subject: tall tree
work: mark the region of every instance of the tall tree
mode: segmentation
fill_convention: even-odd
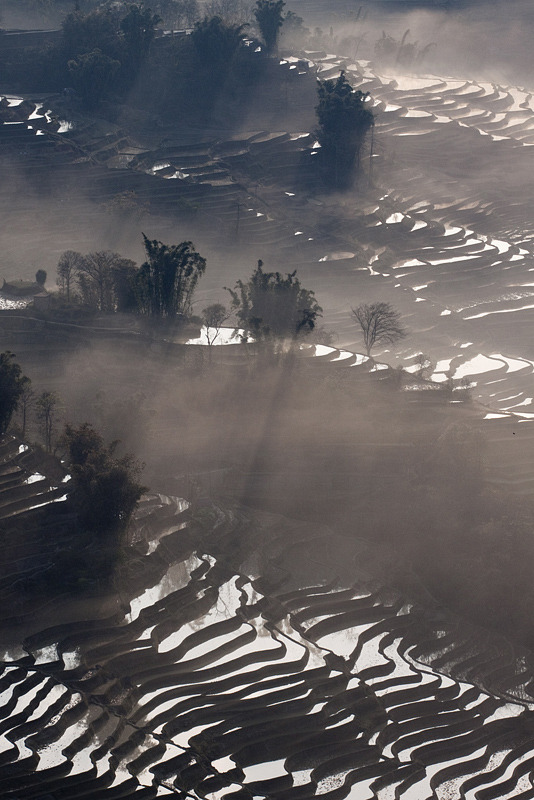
[[[82,54],[68,62],[68,70],[74,87],[83,100],[88,109],[95,109],[101,101],[106,98],[113,86],[114,80],[121,66],[120,62],[109,57],[98,49]]]
[[[150,240],[143,234],[147,260],[138,271],[136,279],[136,287],[139,309],[143,315],[163,319],[169,319],[178,315],[190,315],[192,298],[199,279],[205,272],[206,261],[196,250],[192,242],[186,241],[176,245],[168,245],[156,240]]]
[[[360,163],[360,155],[367,134],[374,124],[374,117],[368,101],[369,94],[353,89],[342,71],[338,78],[318,82],[318,96],[319,100],[316,110],[319,125],[317,136],[321,148],[319,156],[325,180],[336,188],[345,188],[349,186]]]
[[[234,56],[241,44],[245,36],[245,25],[236,25],[228,23],[216,16],[211,18],[206,17],[201,21],[197,22],[191,35],[191,39],[201,61],[208,66],[226,71],[230,65]]]
[[[23,375],[21,384],[22,388],[19,400],[18,407],[18,411],[20,415],[21,427],[21,438],[25,440],[29,409],[34,405],[35,395],[32,386],[31,380],[27,377]]]
[[[376,346],[395,343],[407,335],[407,331],[400,322],[400,314],[388,302],[380,302],[372,304],[362,304],[356,308],[352,308],[351,314],[360,327],[367,356],[370,357],[372,349]]]
[[[103,313],[112,313],[118,310],[126,310],[132,306],[132,293],[129,287],[129,282],[134,280],[135,274],[135,263],[111,251],[97,251],[84,256],[81,261],[77,263],[76,270],[78,283],[82,300],[86,305],[91,306]]]
[[[208,306],[202,310],[201,318],[205,329],[206,338],[209,348],[209,361],[212,362],[212,347],[219,336],[222,327],[232,314],[232,311],[220,303],[215,303]]]
[[[47,275],[46,271],[42,269],[38,269],[35,276],[35,280],[37,284],[44,288],[45,282],[46,284]]]
[[[155,36],[156,27],[162,19],[156,14],[152,14],[151,9],[132,4],[127,15],[119,22],[126,53],[126,60],[130,69],[135,73],[148,55],[151,44]]]
[[[115,537],[115,544],[120,544],[120,535],[126,528],[139,499],[145,488],[137,482],[142,466],[130,455],[116,457],[115,452],[118,441],[106,445],[101,435],[85,422],[77,428],[67,425],[65,431],[65,439],[68,451],[68,458],[73,481],[70,493],[82,526],[102,541],[111,535]]]
[[[284,22],[283,10],[285,5],[284,0],[257,0],[254,12],[255,17],[268,53],[276,52],[278,40],[279,32]]]
[[[60,398],[55,392],[43,391],[36,400],[37,414],[37,418],[40,424],[45,446],[46,452],[51,454],[53,441],[58,419],[58,409]]]
[[[112,59],[120,59],[121,49],[121,42],[117,17],[109,10],[101,9],[85,14],[81,10],[76,10],[65,17],[62,24],[62,31],[61,48],[66,60],[74,58],[97,49],[103,54]]]
[[[248,282],[238,280],[233,290],[228,289],[232,298],[232,305],[239,324],[249,334],[257,340],[269,341],[280,344],[286,341],[292,342],[314,331],[317,318],[322,315],[322,310],[316,301],[314,291],[303,289],[296,275],[296,271],[285,276],[278,272],[264,272],[261,259]]]
[[[77,251],[67,250],[62,253],[59,259],[57,269],[57,280],[61,293],[65,295],[67,302],[70,302],[71,296],[71,288],[74,284],[75,279],[79,268],[83,261],[83,255]]]
[[[21,366],[14,361],[15,355],[9,351],[5,351],[0,354],[0,434],[5,432],[18,405],[26,384],[27,379],[22,375]]]

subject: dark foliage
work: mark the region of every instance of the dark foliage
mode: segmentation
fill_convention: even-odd
[[[11,351],[0,352],[0,433],[5,433],[12,416],[18,405],[25,388],[27,379],[24,378],[20,365],[14,361],[15,356]]]
[[[315,299],[314,292],[302,288],[295,271],[284,276],[278,272],[264,272],[261,259],[250,279],[245,283],[238,279],[233,290],[229,289],[232,299],[232,303],[239,325],[249,334],[257,340],[294,340],[310,333],[315,327],[316,321],[323,311]]]
[[[40,285],[42,287],[44,287],[45,283],[46,283],[47,275],[46,271],[42,269],[38,269],[35,276],[36,283]]]
[[[352,88],[342,71],[338,78],[318,82],[318,94],[319,102],[315,109],[319,124],[317,135],[321,148],[319,155],[323,175],[326,182],[335,188],[345,188],[351,185],[355,173],[359,167],[361,151],[367,134],[374,124],[374,116],[367,101],[368,94]]]
[[[205,271],[206,261],[196,250],[192,242],[183,242],[177,245],[167,245],[155,240],[150,240],[143,234],[147,260],[137,272],[135,287],[139,311],[146,316],[162,319],[169,319],[178,315],[188,316],[191,311],[192,298],[198,281]]]
[[[285,5],[284,0],[257,0],[254,12],[255,17],[268,53],[276,52],[279,32],[284,22],[283,10]]]
[[[370,356],[373,348],[377,345],[394,343],[407,335],[405,329],[400,322],[400,314],[389,303],[383,302],[371,304],[364,304],[352,309],[352,315],[361,328],[362,336],[367,355]]]
[[[245,25],[234,25],[225,23],[220,17],[216,16],[211,18],[206,18],[196,23],[191,38],[199,57],[204,64],[214,67],[223,68],[227,70],[243,40],[245,35]]]
[[[96,48],[90,52],[84,53],[68,62],[68,70],[73,88],[77,91],[88,109],[95,109],[101,101],[108,96],[113,87],[114,79],[120,68],[120,62],[109,57]]]
[[[101,541],[105,541],[109,536],[117,537],[117,541],[126,528],[139,499],[145,488],[136,481],[141,471],[141,465],[130,455],[119,457],[114,456],[118,442],[106,445],[101,435],[85,422],[77,428],[66,426],[65,435],[72,478],[72,486],[70,494],[83,529],[90,532]]]

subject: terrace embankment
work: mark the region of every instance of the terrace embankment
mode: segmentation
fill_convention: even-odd
[[[353,537],[345,538],[322,526],[296,522],[275,514],[232,511],[206,506],[196,512],[196,524],[184,522],[181,503],[152,496],[140,506],[135,536],[140,554],[136,580],[125,576],[121,606],[112,616],[91,617],[87,605],[78,621],[33,629],[20,646],[6,649],[0,681],[6,714],[1,724],[4,738],[0,784],[5,797],[35,799],[45,792],[52,797],[169,797],[178,792],[206,796],[314,797],[335,791],[335,797],[379,797],[420,798],[483,789],[501,797],[518,797],[530,782],[532,739],[531,656],[437,608],[427,597],[424,605],[406,598],[383,582],[383,577],[403,572],[397,557]],[[168,565],[161,576],[151,566],[151,561]]]
[[[157,136],[145,135],[126,111],[117,124],[80,117],[55,99],[32,102],[9,97],[2,106],[2,135],[11,142],[10,157],[2,166],[9,192],[2,195],[7,222],[3,231],[6,268],[33,278],[36,263],[52,272],[62,249],[87,251],[104,246],[141,260],[141,229],[165,242],[192,238],[210,265],[199,291],[199,303],[221,300],[222,287],[246,276],[259,256],[272,268],[297,269],[302,283],[313,288],[325,312],[325,325],[337,333],[339,347],[358,350],[357,333],[350,319],[350,306],[382,298],[400,309],[412,335],[384,359],[412,369],[416,352],[425,351],[436,365],[434,381],[466,380],[479,400],[513,420],[529,420],[534,353],[530,336],[532,245],[529,177],[533,124],[531,96],[527,89],[470,80],[382,75],[372,64],[323,53],[309,53],[271,66],[280,71],[281,86],[288,76],[291,91],[307,99],[309,116],[296,128],[280,108],[272,110],[278,125],[263,130],[254,112],[240,122],[239,131],[211,130],[199,140],[198,129],[163,125]],[[343,67],[355,87],[371,93],[376,115],[374,157],[364,161],[364,174],[355,194],[326,195],[317,183],[314,168],[313,77],[335,78]],[[33,223],[16,236],[18,221],[30,214]],[[121,192],[135,192],[129,207],[120,201]],[[35,214],[33,208],[46,200],[47,213]]]

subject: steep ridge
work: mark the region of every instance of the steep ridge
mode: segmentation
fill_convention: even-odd
[[[341,798],[517,797],[532,791],[532,657],[429,606],[408,602],[372,575],[384,574],[390,557],[357,540],[339,542],[332,532],[263,513],[251,523],[241,513],[204,509],[210,520],[200,548],[183,520],[184,504],[155,495],[140,506],[136,535],[139,563],[128,584],[137,587],[114,616],[60,624],[27,636],[22,650],[6,649],[0,681],[3,702],[0,786],[4,798],[101,798],[170,796],[307,798],[322,795]],[[149,562],[158,562],[159,577],[147,584],[144,570]]]

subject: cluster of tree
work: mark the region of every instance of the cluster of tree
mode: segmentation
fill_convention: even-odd
[[[62,253],[57,266],[57,279],[60,290],[67,302],[78,301],[103,313],[132,310],[135,306],[133,294],[132,283],[136,270],[135,262],[109,251],[98,251],[83,255],[76,251],[69,250]]]
[[[143,234],[147,260],[139,267],[131,260],[109,251],[101,251],[83,255],[75,251],[65,251],[58,260],[57,277],[60,292],[68,303],[78,302],[102,313],[125,312],[136,312],[152,318],[169,319],[178,315],[186,316],[190,314],[193,294],[199,279],[205,271],[206,261],[195,249],[191,241],[169,246],[155,240],[150,240]]]
[[[102,313],[135,312],[154,321],[176,321],[191,317],[195,289],[206,268],[206,261],[196,250],[192,242],[186,241],[176,245],[167,245],[157,240],[150,240],[143,233],[144,245],[147,259],[138,269],[134,262],[110,252],[95,252],[85,256],[74,251],[63,252],[58,265],[58,285],[67,302],[79,302]],[[278,271],[266,272],[260,259],[248,281],[238,280],[233,289],[227,289],[231,298],[230,309],[218,302],[207,307],[202,311],[202,320],[208,330],[208,343],[213,344],[225,322],[233,315],[237,327],[244,331],[244,338],[273,345],[275,350],[287,349],[288,344],[316,331],[318,318],[322,317],[322,310],[312,290],[303,288],[295,272],[284,274]],[[362,305],[352,309],[352,317],[359,326],[367,356],[378,346],[394,343],[407,336],[398,312],[386,301]],[[423,373],[427,357],[423,355],[419,370]]]
[[[368,93],[353,89],[343,71],[337,79],[318,81],[318,103],[316,110],[319,126],[317,132],[318,141],[321,146],[318,157],[325,182],[337,189],[342,189],[350,186],[359,167],[362,149],[367,135],[374,125],[374,118]]]
[[[4,434],[9,427],[15,412],[19,415],[19,424],[18,429],[22,437],[25,438],[30,418],[33,412],[45,449],[48,453],[52,452],[58,417],[58,408],[61,400],[56,393],[45,390],[38,394],[34,390],[30,379],[22,373],[21,367],[15,360],[15,355],[9,351],[0,352],[0,434]]]
[[[76,89],[88,107],[93,108],[113,90],[118,91],[129,89],[148,55],[160,18],[149,9],[133,3],[125,14],[100,9],[87,14],[77,11],[68,14],[63,22],[63,34],[58,56],[66,63],[71,85]]]
[[[62,6],[63,18],[60,38],[46,45],[31,48],[9,48],[5,54],[0,53],[0,66],[10,81],[17,85],[22,84],[29,91],[60,91],[67,87],[75,88],[86,108],[93,109],[106,97],[120,97],[130,90],[137,78],[141,67],[146,63],[160,18],[142,3],[122,2],[76,4],[74,12],[71,3]]]
[[[426,58],[431,50],[436,46],[435,43],[430,43],[423,47],[419,47],[417,41],[413,42],[407,41],[411,30],[407,29],[399,41],[383,30],[381,38],[376,41],[374,48],[374,54],[381,67],[393,67],[407,69],[412,69],[419,68]]]
[[[67,486],[68,501],[76,515],[76,535],[70,552],[57,552],[57,564],[51,566],[52,573],[64,586],[68,583],[76,585],[79,578],[97,570],[99,574],[90,576],[103,581],[112,575],[130,518],[145,488],[138,482],[142,465],[130,455],[116,456],[118,440],[106,445],[102,436],[85,422],[78,427],[67,425],[58,445],[64,450],[71,478]],[[59,398],[54,392],[45,391],[38,395],[33,392],[30,379],[24,375],[12,352],[0,352],[0,435],[5,433],[15,412],[19,409],[22,419],[21,435],[24,440],[29,409],[33,406],[42,429],[46,452],[51,453],[56,431]],[[85,551],[81,562],[78,554]]]
[[[130,455],[116,456],[117,440],[107,445],[100,434],[89,424],[85,423],[76,428],[66,424],[64,436],[68,463],[72,479],[69,485],[69,498],[76,510],[79,523],[84,531],[89,533],[101,542],[105,542],[112,536],[118,539],[124,534],[132,514],[142,494],[147,489],[137,482],[143,466]]]
[[[322,309],[316,301],[314,292],[303,288],[296,276],[296,271],[283,276],[280,272],[264,272],[261,259],[248,282],[237,281],[234,289],[228,289],[232,298],[231,305],[239,326],[244,330],[246,336],[252,336],[255,341],[274,343],[277,348],[311,333],[315,328],[317,319],[322,313]]]

